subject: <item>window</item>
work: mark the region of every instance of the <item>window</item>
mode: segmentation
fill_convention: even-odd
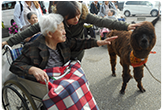
[[[139,1],[129,1],[125,3],[127,4],[125,5],[139,5]]]
[[[2,4],[2,10],[13,9],[14,9],[16,2],[17,1],[10,2],[4,1]]]
[[[147,1],[140,1],[140,5],[145,5],[152,6],[152,3],[151,3]]]

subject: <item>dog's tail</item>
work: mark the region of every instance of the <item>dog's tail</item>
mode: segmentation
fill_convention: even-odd
[[[154,27],[155,25],[158,21],[160,18],[160,16],[159,16],[151,22],[153,25]]]

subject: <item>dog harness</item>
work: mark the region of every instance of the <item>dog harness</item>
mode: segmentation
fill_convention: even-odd
[[[130,60],[131,64],[134,68],[137,67],[141,66],[147,62],[147,58],[141,59],[134,56],[133,51],[131,51],[130,56]]]

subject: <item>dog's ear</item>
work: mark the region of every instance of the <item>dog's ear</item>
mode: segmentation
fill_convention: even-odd
[[[154,27],[155,25],[156,24],[160,17],[161,16],[159,16],[151,22],[153,25]]]
[[[136,24],[136,22],[134,21],[132,21],[131,24]]]
[[[132,21],[131,24],[136,24],[136,22],[134,21]],[[136,26],[134,30],[138,29],[137,28]]]

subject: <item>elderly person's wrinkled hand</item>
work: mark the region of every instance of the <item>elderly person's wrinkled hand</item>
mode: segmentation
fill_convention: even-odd
[[[9,44],[5,41],[3,42],[2,43],[2,49],[4,45],[8,45]]]
[[[32,75],[37,79],[35,80],[44,82],[46,78],[47,83],[49,80],[49,78],[45,71],[44,71],[41,69],[33,66],[33,67],[30,68],[28,72],[28,73]]]
[[[99,40],[97,41],[97,45],[100,46],[104,45],[111,44],[111,41],[116,40],[114,39],[118,38],[118,36],[115,36],[107,38],[104,40]]]

